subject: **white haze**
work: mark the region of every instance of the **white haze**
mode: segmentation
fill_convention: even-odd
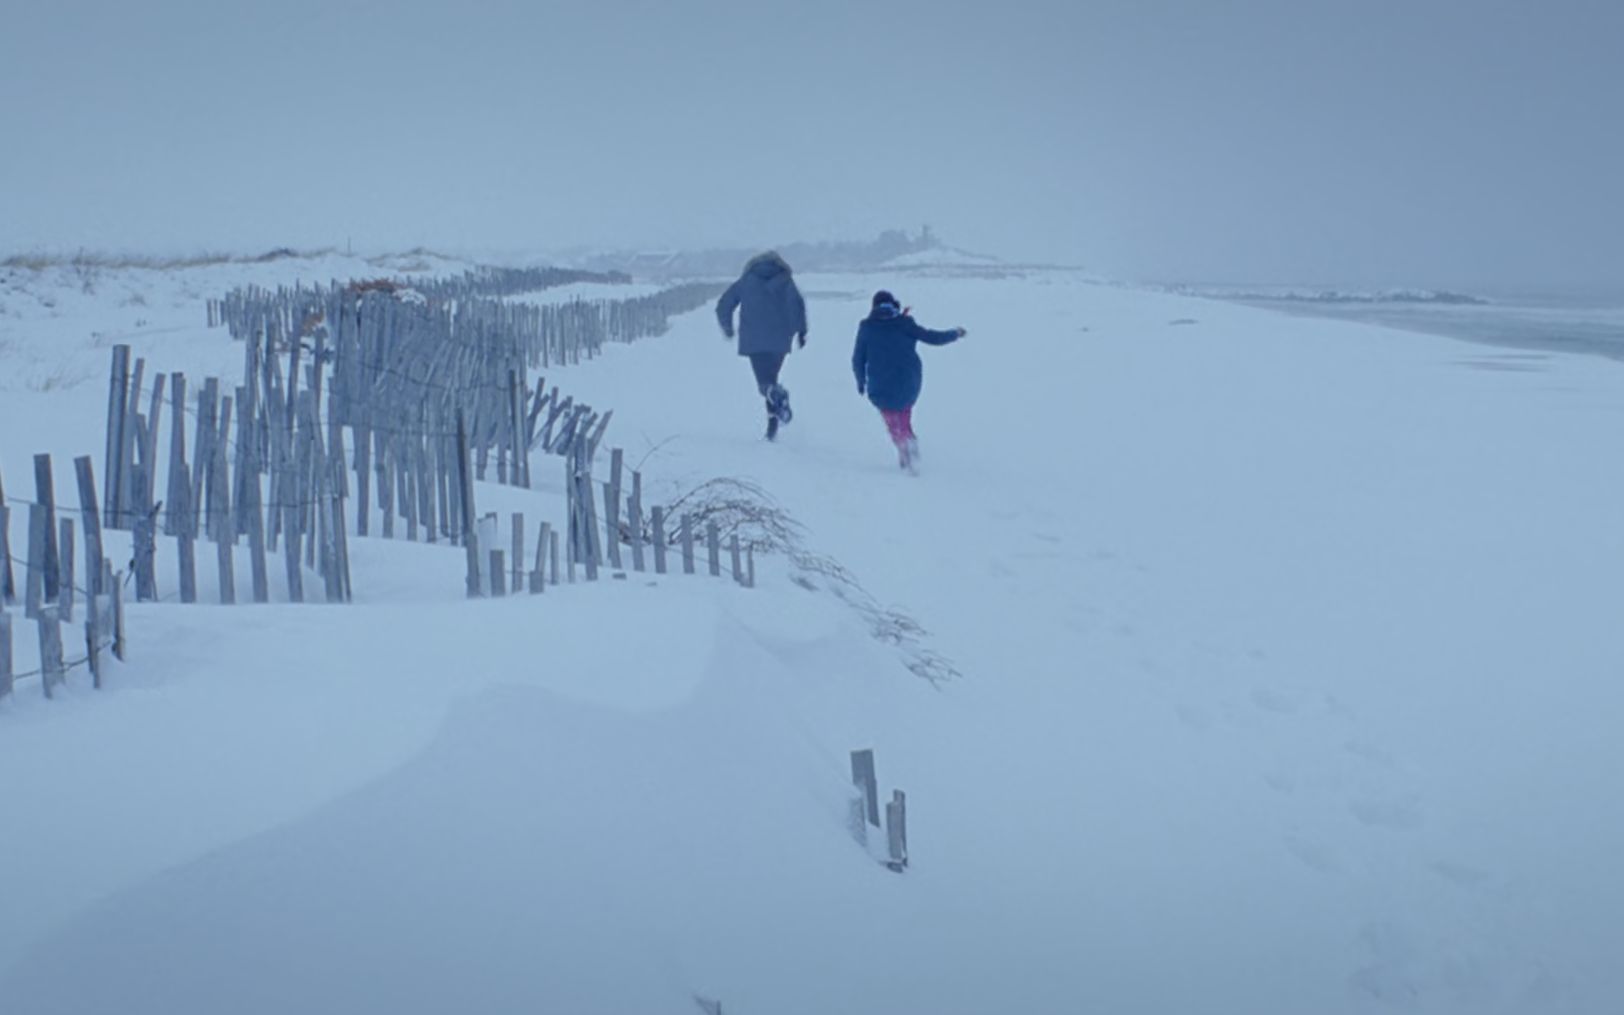
[[[1603,0],[1354,2],[855,2],[779,5],[760,2],[310,2],[238,5],[173,0],[144,4],[90,2],[6,4],[0,41],[0,253],[91,249],[166,252],[344,245],[373,250],[422,244],[461,251],[542,250],[579,246],[726,246],[867,235],[883,227],[931,224],[952,243],[1014,257],[1060,260],[1123,276],[1210,281],[1331,281],[1347,284],[1602,284],[1623,276],[1624,176],[1623,6]]]

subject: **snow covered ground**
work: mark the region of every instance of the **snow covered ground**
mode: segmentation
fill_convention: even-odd
[[[812,339],[785,368],[797,416],[776,446],[762,442],[754,385],[706,312],[549,380],[616,412],[609,439],[645,466],[651,502],[718,475],[758,481],[876,596],[917,616],[963,677],[938,689],[919,679],[839,600],[795,585],[782,562],[764,562],[757,590],[696,578],[606,582],[495,602],[462,601],[459,554],[445,548],[355,540],[354,606],[131,606],[131,658],[98,694],[81,677],[54,703],[25,681],[0,712],[0,1006],[7,1012],[694,1012],[698,996],[738,1013],[1612,1013],[1624,991],[1620,719],[1624,719],[1623,372],[1603,359],[1522,352],[1089,283],[1074,274],[1036,272],[1017,279],[810,276]],[[108,345],[128,340],[159,369],[231,375],[241,350],[203,326],[202,301],[240,283],[377,274],[375,266],[328,261],[105,274],[86,289],[69,269],[0,272],[0,472],[21,496],[34,451],[100,456]],[[899,475],[876,414],[857,396],[847,362],[854,325],[880,285],[894,287],[925,325],[970,329],[957,346],[926,350],[922,476]],[[912,868],[900,877],[875,863],[845,832],[847,750],[875,747],[882,787],[908,791]],[[481,507],[561,519],[561,469],[538,459],[534,493],[480,487]]]

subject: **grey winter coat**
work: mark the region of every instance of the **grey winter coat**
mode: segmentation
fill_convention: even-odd
[[[734,337],[733,318],[735,309],[739,310],[738,353],[742,356],[761,354],[788,354],[795,336],[805,336],[808,326],[804,299],[793,279],[790,267],[778,254],[769,252],[751,260],[738,280],[729,287],[717,303],[716,313],[723,332],[729,337]]]

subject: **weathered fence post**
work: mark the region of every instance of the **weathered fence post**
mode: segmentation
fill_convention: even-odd
[[[579,464],[577,472],[579,491],[577,503],[583,512],[582,530],[585,547],[586,578],[589,582],[598,580],[599,567],[603,560],[601,537],[598,530],[596,502],[593,489],[591,468],[592,458],[587,448],[578,444],[575,450],[576,460]]]
[[[75,588],[73,581],[74,563],[74,529],[72,519],[62,517],[59,521],[60,530],[59,541],[60,560],[59,564],[60,586],[59,607],[62,622],[72,623],[74,618]]]
[[[102,670],[100,637],[101,637],[103,606],[106,597],[92,594],[87,597],[86,619],[85,626],[86,658],[92,677],[93,688],[102,689]]]
[[[507,587],[507,580],[504,551],[497,549],[492,549],[489,554],[489,566],[491,574],[490,587],[492,597],[502,597],[506,595]]]
[[[523,570],[524,554],[524,520],[522,512],[514,512],[511,517],[512,569],[510,584],[511,591],[516,594],[526,587]]]
[[[729,547],[732,577],[736,584],[745,585],[745,578],[743,572],[740,542],[738,534],[735,532],[730,536]]]
[[[667,551],[665,525],[665,512],[663,506],[655,506],[652,510],[652,532],[654,552],[654,564],[656,573],[662,575],[667,573]]]
[[[150,508],[150,489],[146,466],[137,462],[131,469],[131,498],[126,507],[132,523],[137,601],[156,601],[155,559],[156,543],[154,527],[155,509]]]
[[[36,620],[47,599],[44,594],[44,572],[46,553],[46,513],[40,504],[32,503],[29,512],[29,544],[25,580],[24,615],[26,619]]]
[[[529,593],[534,594],[540,594],[545,592],[547,582],[546,565],[546,556],[549,543],[550,529],[550,523],[542,521],[536,547],[535,566],[529,577]]]
[[[122,514],[119,493],[123,488],[123,468],[124,431],[127,424],[127,405],[131,346],[123,344],[113,347],[109,395],[106,452],[104,464],[107,483],[105,512],[108,529],[122,528]]]
[[[45,698],[52,699],[54,687],[65,683],[65,673],[59,614],[56,605],[46,605],[41,608],[38,620],[40,668]]]
[[[720,548],[719,528],[714,520],[708,520],[706,526],[706,542],[708,557],[709,574],[713,577],[719,577],[721,573]]]
[[[638,572],[645,571],[645,558],[644,549],[641,475],[639,471],[634,470],[632,474],[632,492],[628,512],[633,569]]]
[[[481,597],[479,548],[474,529],[475,522],[472,474],[467,430],[463,410],[459,407],[456,412],[457,468],[459,507],[463,539],[467,558],[467,597],[477,598]]]
[[[121,662],[127,659],[124,614],[123,576],[116,574],[112,580],[113,638],[113,653]]]
[[[873,749],[865,749],[850,752],[852,781],[863,795],[867,822],[876,827],[880,827],[880,817],[878,797],[878,788]]]
[[[616,448],[611,450],[611,479],[605,491],[605,515],[606,537],[608,541],[608,558],[611,567],[618,570],[623,567],[620,549],[620,520],[623,460],[623,449]]]
[[[81,456],[75,459],[75,466],[84,534],[86,590],[89,597],[102,593],[101,582],[103,553],[102,534],[93,471],[93,464],[90,456]]]
[[[888,869],[900,873],[908,866],[908,856],[906,836],[906,795],[900,790],[895,790],[892,801],[886,804],[886,827],[888,843]]]
[[[682,550],[683,573],[689,575],[695,574],[695,563],[692,518],[691,514],[683,513],[680,525],[680,534]]]
[[[51,458],[50,454],[36,454],[34,458],[36,489],[36,501],[44,513],[46,529],[46,544],[44,548],[43,597],[46,602],[56,602],[60,595],[60,559],[57,533]],[[71,574],[68,578],[71,583]]]
[[[0,608],[0,700],[12,693],[14,686],[12,642],[12,618],[10,613]]]
[[[0,607],[16,601],[16,591],[10,551],[9,528],[10,511],[5,501],[3,482],[0,482]]]

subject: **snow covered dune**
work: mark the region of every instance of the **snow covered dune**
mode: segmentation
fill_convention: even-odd
[[[1624,479],[1624,372],[1604,360],[1520,353],[1171,295],[1109,288],[1060,271],[997,279],[936,277],[924,270],[902,276],[808,276],[811,340],[784,369],[797,414],[776,445],[761,441],[759,396],[707,310],[568,372],[571,392],[617,410],[609,440],[643,465],[651,504],[718,475],[755,481],[805,527],[807,548],[841,561],[878,601],[908,610],[962,675],[939,688],[915,677],[849,606],[766,560],[757,590],[692,577],[585,584],[497,602],[462,602],[456,551],[356,539],[354,607],[132,607],[132,657],[99,695],[79,685],[48,705],[26,684],[0,710],[0,1010],[34,1013],[694,1012],[696,996],[743,1015],[796,1013],[1611,1012],[1624,989],[1617,966],[1624,818],[1616,729],[1624,712]],[[202,302],[255,270],[233,265],[77,291],[16,272],[0,291],[0,355],[21,371],[0,384],[0,469],[16,488],[34,452],[97,453],[108,335],[193,376],[234,369],[241,350],[201,326]],[[961,343],[925,352],[921,476],[898,473],[879,418],[856,392],[848,361],[855,324],[879,287],[893,288],[927,327],[966,326]],[[874,862],[845,831],[847,750],[874,746],[883,787],[908,791],[912,867],[899,877]],[[557,481],[498,506],[562,519]]]

